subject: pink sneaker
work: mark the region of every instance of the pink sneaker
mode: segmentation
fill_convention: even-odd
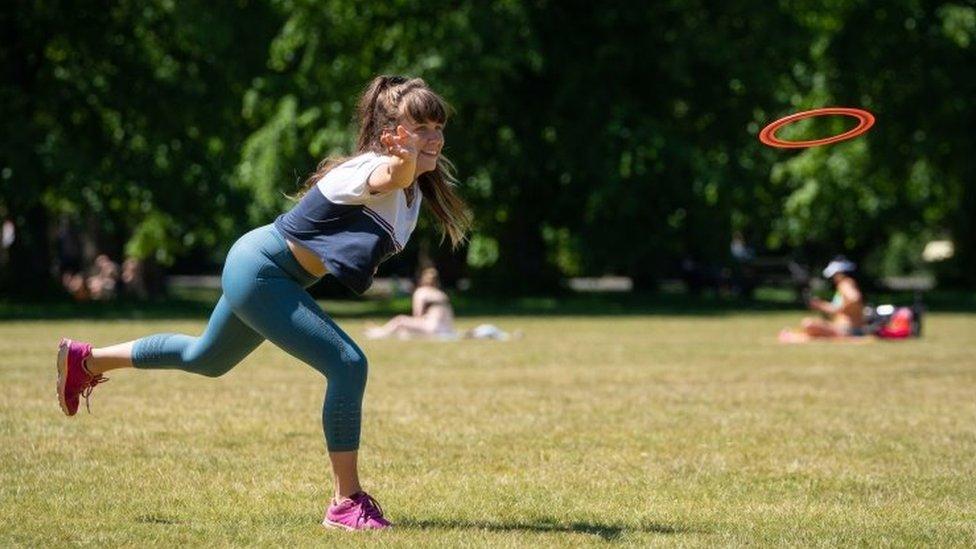
[[[384,518],[382,510],[378,502],[365,492],[360,492],[340,502],[333,500],[327,511],[322,524],[328,528],[339,528],[351,531],[381,529],[392,527],[391,523]]]
[[[69,416],[75,415],[79,405],[79,396],[83,396],[86,400],[86,406],[90,414],[89,398],[95,386],[107,380],[102,374],[90,375],[84,366],[84,360],[91,355],[91,345],[87,343],[74,341],[62,337],[59,347],[57,362],[58,377],[57,390],[60,405],[64,413]]]

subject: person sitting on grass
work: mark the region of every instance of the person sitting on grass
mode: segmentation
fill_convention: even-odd
[[[366,336],[370,339],[434,339],[451,341],[461,339],[477,339],[507,341],[522,337],[521,330],[509,333],[491,324],[481,324],[465,331],[456,331],[454,324],[454,313],[447,294],[440,288],[439,275],[435,268],[426,268],[422,272],[412,299],[412,315],[398,315],[382,326],[371,325],[366,328]]]
[[[808,304],[810,308],[823,314],[826,318],[807,317],[802,322],[802,329],[798,332],[785,329],[780,332],[779,340],[785,342],[802,342],[812,339],[857,337],[865,335],[864,302],[862,294],[852,274],[857,269],[855,264],[843,256],[838,256],[823,270],[823,276],[832,282],[836,289],[833,299],[829,302],[813,297]]]
[[[455,336],[454,323],[454,314],[448,296],[440,287],[438,270],[431,267],[423,270],[420,276],[417,287],[412,296],[412,315],[398,315],[381,326],[369,326],[366,331],[366,336],[371,339],[380,339],[394,337],[402,339],[423,338],[450,338]]]

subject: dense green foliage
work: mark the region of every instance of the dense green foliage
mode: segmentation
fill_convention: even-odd
[[[707,265],[725,264],[732,231],[739,231],[762,253],[798,255],[813,262],[842,251],[863,261],[871,275],[902,274],[927,268],[919,260],[921,245],[934,238],[954,239],[957,255],[936,272],[946,281],[976,282],[976,163],[973,159],[976,103],[976,10],[971,3],[911,0],[790,2],[672,0],[645,5],[622,3],[497,2],[244,0],[232,3],[121,0],[105,10],[55,1],[9,3],[0,11],[3,123],[0,151],[0,216],[17,222],[17,240],[0,261],[4,288],[36,286],[53,270],[58,224],[85,235],[89,248],[153,259],[158,262],[218,260],[239,231],[272,220],[321,157],[349,152],[353,135],[352,109],[359,90],[377,73],[422,75],[457,108],[448,130],[448,148],[478,221],[469,246],[453,257],[480,281],[522,290],[545,288],[560,276],[618,272],[650,285],[688,259]],[[878,115],[878,124],[868,135],[848,143],[798,152],[775,151],[759,144],[755,136],[766,122],[793,111],[827,105],[863,106]],[[844,130],[851,121],[831,118],[784,131],[796,139]],[[425,221],[417,240],[445,258],[435,228]]]

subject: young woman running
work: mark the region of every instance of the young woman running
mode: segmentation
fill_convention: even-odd
[[[350,530],[379,529],[390,527],[376,501],[361,489],[357,468],[362,402],[367,376],[367,361],[361,349],[318,305],[305,290],[329,272],[358,294],[368,289],[379,263],[403,249],[417,222],[422,196],[455,246],[463,240],[471,222],[467,208],[454,189],[453,165],[441,155],[448,106],[422,79],[380,75],[369,84],[358,103],[359,132],[356,157],[324,160],[306,183],[306,192],[293,208],[269,224],[246,233],[229,250],[222,273],[222,294],[201,337],[164,333],[97,349],[88,343],[63,339],[59,345],[57,390],[62,411],[72,417],[77,411],[81,395],[87,399],[109,370],[121,368],[152,369],[178,369],[215,378],[229,371],[266,339],[322,373],[327,378],[322,423],[333,472],[334,494],[322,524]]]

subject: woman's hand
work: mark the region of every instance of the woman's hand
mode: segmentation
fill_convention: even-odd
[[[373,188],[390,186],[398,188],[406,188],[413,182],[416,176],[417,159],[420,149],[420,138],[418,134],[411,132],[399,124],[394,132],[384,132],[380,138],[381,144],[385,146],[391,158],[388,175],[388,181],[369,181]]]
[[[381,137],[381,143],[387,147],[388,153],[406,163],[415,164],[420,148],[420,138],[418,134],[412,133],[403,126],[399,124],[394,132],[384,132]]]
[[[810,308],[816,311],[823,313],[824,315],[831,316],[837,313],[835,306],[831,303],[818,298],[813,298],[810,302]]]

